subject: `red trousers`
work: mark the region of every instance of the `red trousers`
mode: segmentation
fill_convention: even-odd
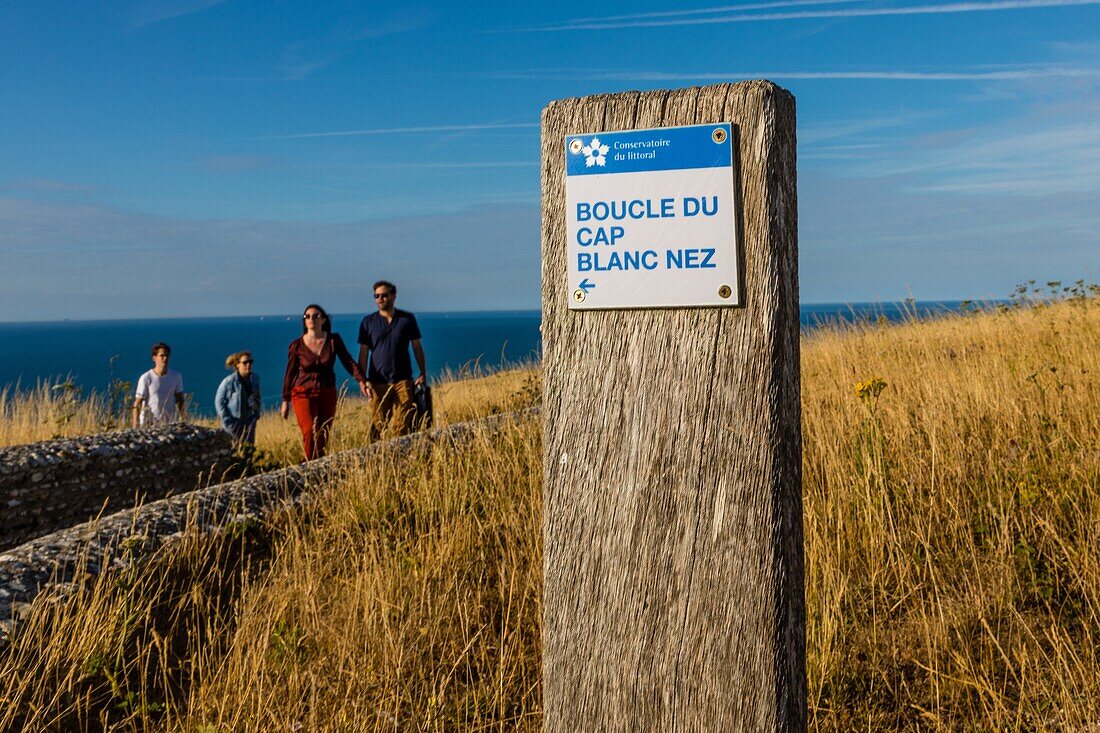
[[[323,388],[318,395],[304,395],[292,394],[292,406],[302,435],[306,461],[324,457],[328,436],[336,411],[338,393],[335,388]]]

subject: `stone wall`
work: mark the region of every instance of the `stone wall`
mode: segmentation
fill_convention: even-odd
[[[51,532],[79,524],[102,514],[113,513],[144,501],[156,500],[220,480],[232,453],[231,439],[224,431],[183,424],[155,430],[128,430],[69,439],[59,439],[29,445],[0,448],[0,551]]]
[[[36,596],[48,588],[61,595],[74,589],[79,578],[86,582],[112,568],[121,568],[150,555],[186,532],[214,533],[233,523],[265,518],[309,501],[312,490],[374,460],[383,452],[398,454],[427,449],[439,444],[461,445],[476,435],[490,436],[509,428],[518,420],[538,414],[538,407],[515,413],[495,416],[397,438],[275,471],[175,495],[36,538],[16,547],[0,550],[0,651],[8,644],[16,620],[30,612]],[[142,553],[123,550],[136,539]]]

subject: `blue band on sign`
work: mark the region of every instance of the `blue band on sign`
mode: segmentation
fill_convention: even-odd
[[[566,135],[565,142],[567,176],[728,167],[732,166],[731,126],[728,122],[715,124],[616,132],[591,133]]]

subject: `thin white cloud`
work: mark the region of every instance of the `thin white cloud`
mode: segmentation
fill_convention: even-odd
[[[902,126],[896,131],[882,132],[872,137],[858,131],[844,135],[859,124],[858,119],[846,128],[842,121],[826,127],[818,139],[826,143],[815,146],[800,133],[800,160],[830,157],[829,144],[887,143],[881,148],[868,148],[862,156],[858,150],[840,151],[844,157],[832,157],[836,164],[830,167],[831,175],[872,180],[901,192],[964,195],[1010,195],[1029,197],[1072,194],[1091,197],[1096,202],[1100,185],[1100,84],[1092,84],[1070,83],[1062,85],[1073,90],[1073,97],[1063,96],[1054,103],[1039,103],[1044,97],[1032,97],[1032,104],[1014,106],[1018,113],[966,128],[947,128],[926,125]],[[1042,87],[1044,93],[1051,91],[1049,84]]]
[[[786,7],[845,4],[866,2],[870,0],[778,0],[771,2],[762,2],[682,10],[658,11],[608,16],[575,18],[558,25],[562,25],[595,22],[603,23],[613,21],[638,20],[642,19],[683,17],[722,13],[727,12],[740,12],[750,10],[772,9]]]
[[[1100,0],[995,0],[987,2],[964,2],[896,7],[876,7],[767,13],[741,13],[708,17],[677,17],[660,19],[568,21],[562,24],[518,29],[524,31],[537,32],[662,27],[812,19],[965,13],[1093,5],[1100,4]]]
[[[84,184],[54,179],[37,177],[19,179],[0,184],[0,191],[22,193],[43,193],[52,194],[56,193],[67,194],[78,193],[82,194],[91,193],[99,193],[107,190],[106,186]]]
[[[820,146],[814,146],[807,151],[800,149],[798,156],[801,162],[808,160],[837,161],[858,161],[865,160],[869,152],[881,151],[887,148],[887,144],[883,142],[861,144]]]
[[[212,6],[224,3],[227,0],[148,0],[135,6],[131,15],[131,23],[134,28],[141,28],[165,20],[198,12]]]
[[[536,168],[540,163],[536,160],[528,161],[509,161],[449,162],[409,163],[408,162],[392,163],[365,164],[363,168],[371,168],[384,169],[389,168],[405,170],[410,169],[458,169],[481,168],[507,168],[511,167],[522,168]]]
[[[335,137],[362,136],[448,132],[467,132],[506,129],[534,129],[540,127],[539,123],[492,123],[488,124],[419,126],[384,128],[376,128],[340,131],[315,132],[268,136],[257,138],[263,140],[284,140]]]
[[[198,168],[206,172],[217,173],[242,173],[262,170],[268,168],[272,163],[271,159],[265,156],[242,154],[229,154],[225,155],[215,155],[203,157],[198,163]]]
[[[375,14],[367,25],[354,28],[339,27],[326,34],[315,37],[304,37],[287,44],[281,49],[279,60],[274,66],[275,75],[243,75],[204,77],[204,81],[242,82],[247,83],[295,82],[306,78],[342,60],[357,46],[369,45],[385,37],[412,32],[428,26],[435,20],[435,12],[426,8],[412,10],[406,9],[392,17],[380,17]]]
[[[847,80],[940,81],[1014,81],[1049,78],[1074,78],[1093,79],[1100,78],[1100,68],[1088,68],[1057,66],[1031,66],[1027,67],[996,68],[952,71],[878,70],[871,69],[849,70],[744,70],[681,72],[639,71],[598,71],[575,70],[491,72],[484,75],[490,78],[556,80],[581,79],[607,81],[698,82],[752,79]]]
[[[930,117],[928,114],[892,117],[848,120],[816,123],[799,128],[798,137],[800,146],[816,145],[824,141],[844,138],[859,134],[865,136],[869,133],[913,123],[916,119]]]
[[[436,12],[426,7],[414,8],[405,8],[398,14],[391,18],[374,18],[371,24],[361,29],[354,36],[354,40],[370,40],[392,35],[418,30],[429,25],[436,20]]]
[[[1092,120],[1062,121],[1054,120],[1045,125],[1029,127],[1010,125],[985,130],[960,144],[940,149],[914,150],[894,167],[887,169],[892,176],[901,176],[913,181],[909,188],[922,191],[983,194],[1004,193],[1031,195],[1070,193],[1096,194],[1100,187],[1100,124]],[[1041,125],[1037,120],[1031,120],[1033,125]]]
[[[295,42],[283,48],[280,62],[277,67],[282,81],[297,81],[305,78],[314,72],[327,66],[340,57],[337,51],[330,49],[316,49],[317,44],[309,44],[301,42]]]

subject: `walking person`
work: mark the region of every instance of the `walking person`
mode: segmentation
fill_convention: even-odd
[[[413,314],[395,307],[397,287],[389,281],[381,280],[372,286],[378,311],[363,318],[359,332],[359,366],[369,379],[372,407],[371,439],[376,440],[387,427],[401,436],[411,431],[415,414],[414,391],[416,386],[426,385],[426,363],[417,321]],[[413,380],[409,349],[410,345],[419,370],[419,376]]]
[[[329,316],[319,305],[311,304],[304,310],[302,336],[289,344],[287,363],[282,390],[281,416],[286,420],[292,406],[302,433],[306,461],[324,456],[329,432],[336,412],[337,398],[335,363],[337,358],[357,382],[363,395],[369,394],[366,380],[359,366],[351,356],[339,334],[332,332]]]
[[[254,448],[256,428],[261,412],[260,378],[253,370],[254,361],[250,351],[245,350],[230,354],[225,361],[226,368],[233,371],[219,385],[215,398],[215,407],[224,429],[233,437],[234,447],[238,452],[249,452]]]
[[[186,419],[186,407],[183,392],[182,376],[178,371],[168,368],[171,350],[168,344],[158,341],[151,349],[153,368],[141,375],[138,380],[132,412],[132,428],[148,428],[166,425]]]

